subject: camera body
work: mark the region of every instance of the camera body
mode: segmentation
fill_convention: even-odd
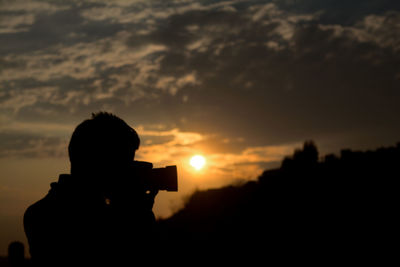
[[[176,165],[164,167],[165,168],[153,168],[153,164],[149,162],[139,161],[134,161],[132,167],[132,174],[135,178],[139,178],[145,189],[149,190],[152,189],[169,191],[174,192],[178,191],[177,169]]]

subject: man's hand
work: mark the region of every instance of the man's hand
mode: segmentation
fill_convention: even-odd
[[[159,191],[158,189],[150,189],[152,190],[147,190],[145,194],[145,202],[146,208],[151,210],[152,209],[154,204],[154,200]]]

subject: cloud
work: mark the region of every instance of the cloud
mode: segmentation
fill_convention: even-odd
[[[98,15],[96,19],[86,16],[89,11],[105,15],[111,13],[112,17],[121,3],[123,8],[126,3],[115,2],[112,7],[99,2],[91,2],[91,5],[51,6],[45,4],[41,10],[39,3],[31,4],[26,10],[35,11],[34,23],[23,33],[6,34],[0,35],[8,44],[2,52],[6,55],[2,63],[4,67],[0,75],[0,83],[10,91],[19,92],[3,94],[3,107],[7,109],[11,108],[17,113],[26,109],[31,112],[42,108],[42,103],[48,103],[47,108],[58,106],[67,106],[70,111],[78,110],[84,106],[89,106],[93,103],[103,102],[107,99],[119,99],[127,105],[143,97],[153,97],[159,95],[151,87],[160,89],[174,96],[181,87],[199,84],[193,71],[178,76],[160,77],[157,71],[159,59],[149,57],[158,54],[164,54],[168,52],[164,43],[165,39],[159,38],[159,42],[151,42],[139,47],[133,47],[129,45],[129,39],[136,37],[144,40],[143,27],[134,32],[140,36],[132,35],[130,31],[122,30],[124,21],[113,22]],[[165,16],[158,15],[157,19],[165,19],[170,16],[196,10],[206,11],[215,8],[230,6],[233,2],[225,2],[204,6],[193,2],[189,5],[179,3],[177,8],[168,8]],[[53,97],[49,97],[37,102],[36,92],[44,89],[25,87],[27,81],[32,82],[43,88],[51,88],[53,95],[63,96],[64,100],[60,101]],[[145,11],[137,9],[135,5],[144,3],[133,2],[125,11],[135,18],[138,12],[162,11],[165,6],[160,3],[150,5],[146,4]],[[168,84],[164,84],[165,78],[174,80]],[[71,87],[67,82],[72,81],[76,87]],[[57,32],[52,26],[58,24]],[[12,8],[21,9],[20,5]],[[96,30],[101,27],[101,34]]]
[[[124,11],[123,7],[99,7],[95,8],[89,9],[82,11],[82,16],[88,19],[93,20],[114,20],[118,19],[118,21],[122,23],[126,22],[130,22],[129,18],[131,18],[133,14],[127,14],[130,16],[124,16],[123,11],[124,13]]]
[[[9,16],[3,16],[1,21],[0,22],[0,34],[3,33],[13,33],[26,31],[30,28],[28,27],[33,24],[34,19],[34,15],[30,14],[29,15],[25,15],[15,16],[16,15]]]
[[[400,12],[392,12],[387,13],[383,15],[371,15],[367,16],[361,21],[352,29],[355,37],[361,42],[371,42],[383,48],[390,48],[398,52],[400,49],[400,38],[392,33],[396,32],[400,30]]]
[[[352,124],[362,131],[376,131],[371,120],[374,108],[381,101],[390,102],[391,109],[396,109],[390,99],[385,100],[384,91],[396,94],[391,84],[386,82],[395,80],[397,76],[397,69],[383,63],[397,61],[399,56],[392,52],[383,58],[381,48],[372,41],[360,41],[353,36],[347,35],[336,38],[333,32],[326,31],[315,21],[318,17],[287,14],[281,18],[274,18],[276,23],[262,24],[255,24],[243,18],[239,25],[226,23],[233,14],[223,14],[221,21],[213,21],[213,27],[198,22],[204,14],[191,13],[171,18],[170,24],[175,26],[178,20],[183,25],[198,25],[188,28],[174,28],[178,40],[174,39],[177,44],[188,43],[183,51],[173,43],[169,45],[177,52],[168,54],[161,63],[161,72],[172,74],[193,69],[197,71],[197,78],[201,83],[201,91],[186,91],[191,107],[185,106],[185,112],[191,114],[193,125],[189,121],[187,127],[199,129],[209,127],[209,131],[227,134],[237,133],[241,136],[249,136],[255,128],[263,135],[255,137],[260,142],[264,140],[291,140],[297,136],[318,135],[344,131]],[[210,40],[201,51],[192,48],[193,40],[204,40],[203,34]],[[380,68],[379,75],[365,77],[362,73],[377,73],[376,68]],[[389,113],[380,109],[382,116],[394,119]],[[214,38],[210,29],[217,33]],[[380,91],[377,86],[387,88]],[[165,32],[174,30],[166,27]],[[268,8],[261,15],[266,16]],[[202,107],[203,113],[196,111]],[[381,63],[376,65],[378,58]],[[354,107],[355,100],[358,104]]]
[[[182,87],[189,86],[194,86],[199,84],[200,83],[196,80],[196,76],[195,72],[187,74],[186,74],[181,77],[177,78],[176,78],[172,76],[166,77],[160,77],[155,85],[155,87],[160,89],[163,90],[168,90],[169,93],[174,96]]]
[[[119,98],[127,104],[139,97],[143,96],[141,88],[147,85],[150,73],[157,67],[157,59],[147,59],[148,56],[164,50],[161,45],[153,45],[134,50],[128,50],[124,44],[124,33],[122,32],[113,39],[106,39],[101,42],[93,43],[80,43],[76,45],[67,47],[59,47],[56,52],[45,55],[41,53],[29,55],[7,56],[5,60],[11,62],[27,62],[19,66],[5,69],[0,75],[0,82],[8,89],[3,92],[0,101],[2,105],[1,109],[12,109],[16,112],[25,107],[38,106],[43,103],[76,109],[80,106],[87,106],[94,102],[102,101],[107,98]],[[26,87],[26,82],[33,81],[37,85],[33,88]],[[108,47],[106,52],[104,47]],[[74,83],[76,87],[71,87]]]
[[[6,4],[8,5],[2,5],[1,8],[2,12],[12,12],[19,13],[17,12],[36,13],[43,13],[41,12],[53,13],[57,11],[62,10],[67,8],[67,1],[62,4],[58,3],[58,4],[50,2],[40,1],[34,1],[36,0],[29,1],[19,0],[15,0],[13,1]]]
[[[341,2],[329,0],[328,1],[310,0],[295,0],[297,1],[289,0],[277,0],[273,1],[279,8],[297,14],[307,14],[317,12],[321,15],[317,21],[322,24],[338,24],[344,26],[348,26],[353,25],[364,18],[366,16],[373,14],[379,15],[393,10],[400,11],[400,3],[395,0],[361,0],[345,1]]]
[[[0,35],[0,42],[7,44],[0,49],[2,54],[0,78],[1,93],[0,100],[2,112],[19,121],[56,121],[60,118],[76,121],[95,110],[104,109],[116,112],[138,124],[162,123],[181,131],[194,132],[204,135],[215,134],[222,140],[235,140],[243,137],[245,142],[234,142],[231,149],[216,139],[213,145],[231,151],[243,151],[248,146],[256,147],[291,143],[302,140],[349,132],[351,127],[357,128],[352,134],[381,135],[385,132],[399,133],[394,114],[398,112],[396,101],[400,71],[396,66],[399,61],[397,33],[398,20],[397,3],[391,12],[389,2],[381,3],[381,7],[375,14],[369,7],[353,15],[355,3],[341,4],[342,11],[330,2],[310,1],[272,1],[261,3],[257,1],[175,1],[168,4],[163,1],[88,1],[81,4],[60,1],[45,7],[32,7],[34,17],[23,28],[23,32],[5,32]],[[370,6],[377,6],[379,2],[370,0]],[[9,29],[17,29],[19,24],[14,23]],[[336,13],[335,19],[329,17],[330,12]],[[22,19],[15,15],[15,22]]]
[[[5,157],[10,158],[65,158],[67,155],[67,141],[55,136],[49,136],[47,137],[39,135],[34,135],[26,133],[16,132],[0,132],[0,139],[2,140],[0,150],[0,159]]]
[[[192,132],[183,132],[178,129],[164,130],[147,130],[142,126],[136,127],[136,129],[140,137],[148,141],[139,149],[137,154],[140,159],[151,161],[157,164],[162,165],[167,163],[171,163],[171,159],[178,159],[190,155],[194,150],[193,146],[200,141],[204,140],[204,136],[198,133]],[[165,142],[155,142],[152,140],[160,140],[161,137]]]
[[[50,123],[48,122],[22,122],[16,121],[5,115],[0,117],[0,158],[15,158],[19,159],[24,158],[61,158],[65,159],[67,156],[67,148],[70,137],[76,125],[65,122]]]
[[[103,39],[99,41],[88,43],[79,43],[67,46],[59,46],[50,53],[43,55],[43,53],[39,53],[27,55],[11,56],[6,57],[6,60],[10,60],[28,62],[18,73],[14,70],[4,70],[1,76],[4,80],[23,79],[29,77],[33,77],[37,80],[42,81],[59,78],[65,76],[69,76],[76,79],[86,79],[94,76],[105,69],[116,68],[133,64],[151,54],[163,51],[164,47],[160,45],[151,45],[134,50],[128,49],[125,45],[127,34],[126,32],[118,32],[115,36]]]
[[[209,168],[212,173],[217,176],[233,176],[232,179],[254,179],[264,171],[265,164],[272,163],[281,162],[284,157],[291,154],[294,150],[295,147],[300,147],[299,143],[294,144],[288,144],[276,146],[269,146],[249,147],[243,150],[239,153],[227,153],[213,154],[209,156]]]
[[[234,179],[254,179],[263,171],[264,166],[273,163],[280,162],[286,156],[292,153],[295,147],[299,147],[301,143],[286,144],[275,146],[261,146],[247,147],[233,153],[222,151],[207,151],[205,144],[210,143],[211,146],[215,145],[214,136],[210,135],[204,135],[193,132],[185,132],[178,129],[164,130],[159,129],[153,130],[147,130],[142,126],[138,126],[137,130],[144,144],[138,149],[137,156],[139,160],[144,160],[153,162],[157,166],[164,166],[178,163],[185,171],[190,171],[189,158],[196,154],[203,154],[207,160],[207,172],[210,177],[228,177]],[[223,143],[233,143],[230,139],[219,140]],[[244,140],[236,140],[241,142]]]

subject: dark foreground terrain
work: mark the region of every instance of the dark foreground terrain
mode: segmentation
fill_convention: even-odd
[[[365,152],[342,150],[340,156],[329,155],[319,160],[317,149],[313,142],[306,142],[302,150],[296,150],[293,155],[284,159],[279,169],[265,171],[258,179],[239,186],[232,186],[195,192],[187,202],[184,208],[169,218],[158,222],[161,239],[161,250],[167,258],[177,258],[183,262],[202,261],[218,261],[222,263],[233,264],[238,261],[247,263],[260,261],[271,262],[297,262],[301,260],[320,263],[356,263],[374,261],[383,262],[394,251],[395,229],[398,228],[397,220],[400,158],[400,145]]]

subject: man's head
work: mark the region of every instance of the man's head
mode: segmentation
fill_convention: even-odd
[[[129,165],[135,157],[135,151],[139,148],[140,140],[136,131],[120,118],[112,114],[104,112],[93,114],[91,119],[84,121],[78,125],[72,135],[68,148],[72,174],[92,174],[96,175],[100,173],[109,173]]]

